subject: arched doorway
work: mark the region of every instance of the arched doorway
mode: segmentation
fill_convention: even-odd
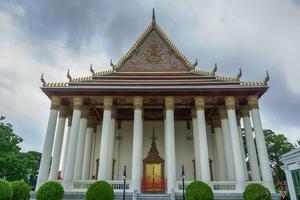
[[[142,188],[142,192],[157,192],[157,193],[166,191],[166,182],[164,176],[164,159],[162,159],[159,155],[159,153],[156,147],[156,143],[155,142],[156,138],[153,130],[152,142],[150,150],[147,157],[143,160],[143,178],[141,188]]]

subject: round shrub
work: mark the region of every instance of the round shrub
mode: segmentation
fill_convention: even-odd
[[[1,180],[0,178],[0,200],[11,200],[12,196],[12,189],[9,183],[4,180]]]
[[[29,197],[30,190],[30,186],[28,184],[23,181],[13,181],[15,182],[11,182],[11,185],[13,193],[12,200],[29,200],[30,196]]]
[[[61,184],[57,182],[53,181],[49,181],[45,183],[44,183],[38,190],[36,194],[36,199],[39,200],[60,200],[63,198],[64,190]]]
[[[93,183],[88,189],[86,193],[86,200],[114,200],[114,194],[113,189],[107,182],[103,181],[98,181],[94,183]]]
[[[246,188],[243,194],[243,196],[244,200],[271,200],[271,194],[269,190],[267,188],[260,184],[256,184],[252,183],[254,184],[249,184]]]
[[[199,181],[195,181],[188,185],[186,192],[186,199],[189,200],[212,200],[214,199],[214,195],[212,190],[210,186],[207,184],[203,182]]]

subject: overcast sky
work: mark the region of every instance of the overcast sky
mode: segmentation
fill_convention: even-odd
[[[193,62],[198,57],[199,69],[212,70],[215,62],[219,65],[219,75],[237,76],[239,66],[243,71],[243,80],[264,80],[265,72],[269,68],[271,79],[270,83],[271,87],[265,95],[261,98],[260,103],[263,126],[285,135],[293,142],[300,138],[300,2],[295,0],[251,0],[247,1],[233,0],[218,1],[214,0],[181,1],[177,0],[159,1],[121,1],[107,0],[103,1],[55,0],[38,0],[34,1],[16,0],[7,1],[3,0],[0,3],[0,114],[7,117],[5,121],[13,124],[16,133],[25,140],[21,145],[24,151],[32,150],[41,151],[49,113],[50,101],[40,89],[40,74],[44,73],[46,81],[54,82],[67,80],[66,73],[69,68],[73,77],[85,75],[89,75],[89,64],[92,63],[97,71],[110,69],[109,60],[117,61],[130,47],[151,21],[152,8],[155,8],[157,22],[181,51]]]

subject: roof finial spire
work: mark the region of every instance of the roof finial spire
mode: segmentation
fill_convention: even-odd
[[[236,78],[237,80],[241,80],[240,79],[242,76],[242,70],[240,66],[239,71],[239,72]]]
[[[266,76],[264,81],[265,83],[266,85],[270,79],[270,76],[268,70],[266,72]]]
[[[95,72],[93,68],[92,64],[90,64],[90,71],[94,77],[95,73]]]
[[[153,7],[152,16],[152,24],[155,25],[156,24],[155,13],[155,9]]]
[[[40,80],[42,83],[43,87],[47,86],[46,85],[46,82],[44,78],[44,74],[42,73]]]

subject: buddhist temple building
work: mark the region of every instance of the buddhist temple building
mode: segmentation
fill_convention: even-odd
[[[89,185],[98,180],[104,180],[111,184],[116,192],[123,191],[124,168],[126,165],[126,191],[130,193],[157,192],[169,194],[179,193],[183,189],[181,172],[183,166],[185,173],[185,184],[198,180],[208,183],[216,193],[221,192],[242,193],[248,183],[257,182],[264,185],[274,192],[273,180],[266,147],[260,115],[259,99],[268,89],[269,74],[263,81],[242,81],[242,70],[238,70],[234,77],[217,75],[217,64],[209,71],[203,70],[201,66],[197,66],[197,61],[191,62],[180,52],[157,23],[154,12],[150,24],[124,56],[116,63],[111,62],[111,70],[107,71],[97,72],[95,66],[90,66],[90,75],[76,78],[68,71],[67,75],[68,81],[61,83],[49,83],[41,76],[42,85],[41,89],[51,100],[50,113],[38,177],[37,188],[49,179],[61,182],[66,191],[86,191]]]

